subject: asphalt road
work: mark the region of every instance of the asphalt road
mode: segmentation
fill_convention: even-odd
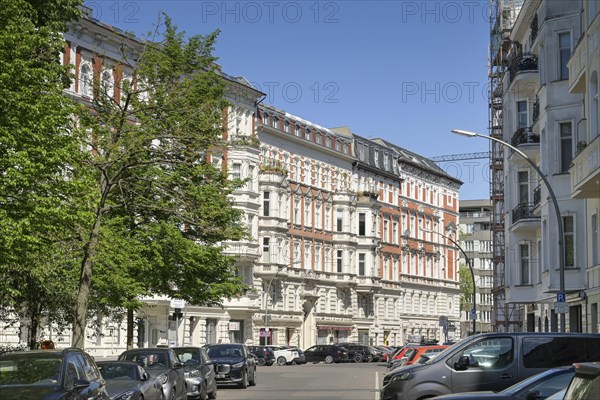
[[[329,365],[321,363],[313,364],[282,366],[269,366],[258,367],[257,374],[257,385],[246,389],[239,389],[233,386],[220,386],[218,392],[218,400],[331,400],[335,399],[356,400],[378,400],[380,387],[386,372],[385,363],[356,363],[333,364]]]

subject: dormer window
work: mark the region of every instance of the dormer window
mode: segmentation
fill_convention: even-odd
[[[272,127],[277,128],[278,128],[279,118],[275,116],[273,116],[271,120]]]
[[[305,132],[305,139],[307,140],[311,140],[311,131],[310,129],[306,129]]]
[[[263,124],[268,125],[269,123],[269,115],[267,113],[263,113]]]
[[[290,125],[289,121],[286,120],[284,124],[284,130],[286,133],[290,133]]]
[[[301,129],[299,125],[296,125],[295,128],[295,135],[298,137],[300,137],[301,133]]]

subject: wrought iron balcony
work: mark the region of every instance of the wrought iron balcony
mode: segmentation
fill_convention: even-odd
[[[509,69],[510,77],[510,82],[512,82],[517,74],[521,72],[533,71],[537,71],[538,67],[537,56],[531,53],[524,53],[514,57],[511,61]]]
[[[532,127],[527,127],[525,128],[520,128],[516,131],[511,140],[511,144],[515,147],[524,144],[540,144],[540,138],[539,134],[533,132]]]
[[[536,95],[536,99],[533,106],[532,119],[533,124],[535,124],[539,118],[540,110],[539,98]]]
[[[535,207],[534,203],[522,203],[515,207],[512,211],[512,223],[514,224],[519,221],[523,219],[527,219],[540,218],[535,216],[533,211]]]

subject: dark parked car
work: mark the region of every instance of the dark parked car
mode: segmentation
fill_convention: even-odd
[[[372,360],[372,356],[368,346],[359,344],[345,343],[339,343],[339,345],[344,347],[348,353],[348,359],[353,361],[357,363],[363,362],[369,362]]]
[[[176,347],[173,348],[179,359],[184,365],[184,372],[187,384],[188,398],[197,398],[204,400],[207,396],[211,399],[216,399],[217,393],[216,377],[214,364],[208,355],[205,348],[197,347]]]
[[[256,361],[257,365],[262,366],[266,365],[269,366],[273,365],[276,361],[275,356],[273,351],[270,347],[266,346],[248,346],[249,351],[256,356]]]
[[[241,344],[217,344],[206,346],[208,355],[215,364],[217,376],[216,377],[217,384],[230,383],[236,383],[240,388],[245,388],[256,385],[256,359],[254,355],[250,353],[246,346]]]
[[[27,351],[11,352],[0,355],[0,400],[36,399],[69,400],[97,399],[108,400],[105,382],[92,358],[80,349],[69,348],[67,349]]]
[[[103,361],[96,364],[106,382],[107,391],[111,400],[129,399],[134,400],[142,399],[147,400],[163,400],[163,394],[162,386],[156,378],[152,378],[148,372],[143,367],[136,363],[124,361]]]
[[[341,346],[337,345],[316,345],[311,347],[304,351],[306,362],[311,362],[315,363],[323,361],[329,364],[334,362],[338,363],[348,361],[348,354],[347,349]]]
[[[545,399],[563,389],[569,384],[575,373],[575,369],[571,366],[566,366],[548,370],[528,378],[506,389],[499,392],[488,391],[451,394],[437,397],[434,399],[445,400],[540,400]]]
[[[123,352],[119,357],[119,361],[130,361],[135,362],[144,367],[151,377],[158,379],[162,386],[165,398],[169,400],[182,399],[186,399],[187,395],[187,391],[183,365],[178,358],[172,348],[142,348]]]

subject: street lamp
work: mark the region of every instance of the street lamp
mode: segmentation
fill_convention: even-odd
[[[270,293],[270,289],[274,280],[282,271],[286,270],[293,265],[301,263],[301,260],[291,263],[289,267],[287,266],[278,269],[274,275],[270,279],[264,294],[264,305],[265,313],[264,317],[265,327],[265,335],[269,334],[269,326],[270,318],[269,320],[268,294]],[[266,338],[264,342],[269,342]],[[272,341],[272,336],[271,339]],[[267,344],[269,343],[264,343]]]
[[[552,187],[544,174],[532,159],[530,158],[524,153],[510,144],[492,136],[485,135],[474,132],[456,129],[452,129],[451,132],[460,135],[470,137],[481,137],[498,143],[509,148],[523,157],[539,175],[545,184],[550,195],[553,203],[556,215],[558,228],[559,266],[559,291],[564,297],[565,293],[565,250],[563,244],[564,231],[563,224],[558,202]],[[560,332],[566,332],[566,316],[564,312],[560,318]]]
[[[452,243],[461,251],[465,258],[471,274],[472,280],[473,289],[473,293],[472,297],[473,307],[471,311],[472,320],[472,324],[473,334],[477,333],[476,332],[476,293],[475,276],[472,264],[471,259],[457,242],[450,237],[441,233],[433,231],[427,230],[421,228],[421,231],[428,233],[436,234],[448,240]]]

